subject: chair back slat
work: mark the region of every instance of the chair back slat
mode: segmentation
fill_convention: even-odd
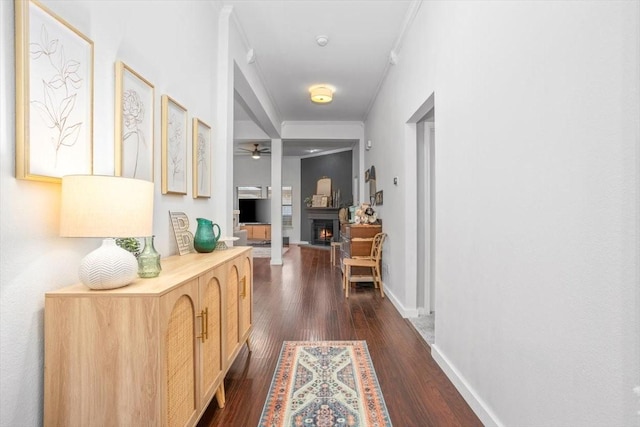
[[[386,237],[386,233],[377,233],[374,237],[371,249],[371,253],[370,257],[377,262],[380,260],[382,253],[382,246],[384,241]]]

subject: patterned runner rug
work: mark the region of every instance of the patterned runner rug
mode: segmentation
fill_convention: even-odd
[[[392,426],[365,341],[323,341],[317,342],[285,341],[282,348],[267,400],[264,406],[259,427],[299,426],[304,427],[343,427],[354,426],[385,427]]]

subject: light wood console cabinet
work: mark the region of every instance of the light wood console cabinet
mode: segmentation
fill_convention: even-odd
[[[242,229],[247,230],[247,238],[255,240],[271,240],[271,224],[246,224],[239,227]]]
[[[138,279],[128,287],[97,292],[79,284],[45,294],[45,321],[44,426],[194,426],[215,394],[220,408],[224,406],[224,376],[246,342],[248,346],[253,313],[253,263],[251,247],[237,247],[208,254],[190,254],[162,259],[162,273],[155,279]]]

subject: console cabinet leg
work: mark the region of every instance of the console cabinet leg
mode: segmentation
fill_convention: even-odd
[[[219,408],[224,408],[226,401],[224,388],[224,384],[222,382],[218,388],[215,395],[217,400]]]

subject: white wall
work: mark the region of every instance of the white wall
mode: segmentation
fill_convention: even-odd
[[[267,132],[271,139],[279,136],[281,121],[262,82],[255,65],[246,62],[247,54],[250,48],[247,43],[247,39],[237,21],[232,6],[227,5],[221,8],[218,24],[220,28],[220,33],[217,48],[219,59],[217,81],[219,96],[217,100],[217,114],[219,121],[216,130],[216,144],[217,156],[225,166],[216,170],[214,178],[214,189],[221,194],[220,204],[214,209],[221,218],[221,225],[223,230],[231,230],[233,226],[232,209],[228,209],[234,205],[234,193],[232,188],[234,173],[233,169],[234,113],[234,92],[238,92],[252,115],[258,119],[260,128]]]
[[[270,156],[263,156],[259,159],[253,159],[249,156],[234,156],[234,189],[239,186],[267,186],[271,185],[270,170],[271,172],[271,161]]]
[[[142,1],[111,2],[63,1],[46,0],[45,4],[95,42],[94,115],[94,170],[96,174],[113,174],[114,144],[114,62],[121,59],[155,85],[155,201],[154,228],[156,246],[164,257],[176,252],[175,242],[168,218],[168,210],[182,210],[192,218],[200,216],[216,219],[211,213],[219,198],[193,200],[190,181],[187,196],[161,196],[160,191],[160,96],[167,93],[187,108],[190,118],[197,116],[215,128],[216,70],[216,52],[218,12],[212,3],[195,1],[167,1],[150,3]],[[59,185],[15,180],[14,173],[15,138],[14,113],[13,1],[0,1],[0,49],[2,53],[0,69],[0,223],[0,316],[0,383],[2,387],[0,411],[0,426],[36,426],[42,423],[43,343],[43,309],[45,292],[78,282],[77,267],[82,257],[100,244],[96,239],[63,239],[58,237]],[[214,157],[213,168],[225,168],[225,161]],[[197,36],[188,29],[197,29]]]
[[[404,123],[431,94],[435,92],[436,162],[436,343],[433,354],[488,425],[625,426],[638,425],[640,404],[631,389],[640,383],[639,195],[640,39],[640,2],[429,2],[423,3],[403,45],[398,64],[391,71],[366,122],[367,139],[383,141],[366,154],[366,162],[376,165],[379,189],[384,189],[385,203],[380,209],[389,238],[384,255],[391,267],[386,290],[410,310],[415,299],[415,282],[406,282],[403,259],[414,255],[409,237],[415,230],[401,209],[410,205],[415,189],[405,178],[415,173],[411,127]],[[395,174],[401,178],[398,188],[388,182]]]

